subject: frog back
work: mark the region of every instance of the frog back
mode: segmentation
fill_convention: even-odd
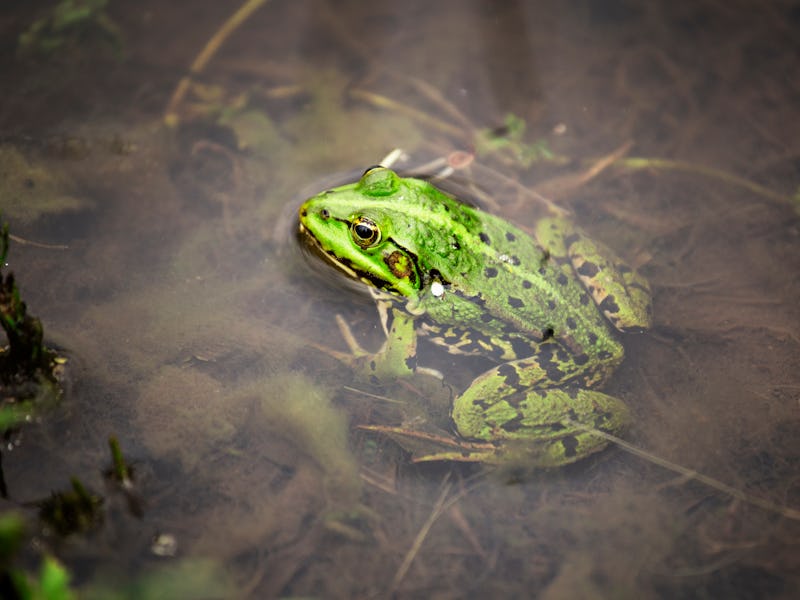
[[[424,311],[423,330],[428,330],[444,345],[469,353],[488,354],[499,360],[529,355],[541,341],[553,338],[568,346],[573,354],[591,356],[601,353],[616,353],[618,345],[611,335],[609,325],[565,259],[553,256],[527,233],[497,217],[468,206],[463,206],[460,210],[471,212],[471,222],[480,224],[458,242],[470,249],[471,261],[461,261],[458,272],[443,270],[450,277],[443,282],[445,292],[439,298],[432,294],[422,295],[420,304]]]

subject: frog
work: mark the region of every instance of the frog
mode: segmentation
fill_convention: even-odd
[[[389,167],[377,166],[367,169],[357,181],[322,191],[300,205],[297,235],[308,249],[353,281],[363,284],[376,301],[386,337],[381,349],[371,353],[349,338],[351,360],[375,380],[411,376],[425,369],[417,361],[417,341],[423,338],[452,354],[483,356],[492,364],[453,399],[450,417],[453,430],[445,449],[415,459],[497,463],[521,456],[533,466],[561,467],[599,452],[631,425],[630,410],[623,401],[599,390],[624,359],[622,333],[646,331],[652,320],[651,290],[646,278],[562,214],[545,213],[527,230],[446,192],[427,179],[401,176]],[[408,427],[374,427],[382,431],[409,433]]]

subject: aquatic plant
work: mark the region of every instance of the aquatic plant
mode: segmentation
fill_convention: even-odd
[[[5,222],[0,228],[0,322],[9,344],[0,350],[0,432],[24,420],[31,409],[51,405],[61,398],[59,374],[65,360],[43,344],[43,327],[40,320],[28,313],[26,304],[22,299],[13,272],[4,273],[9,247],[9,225]]]

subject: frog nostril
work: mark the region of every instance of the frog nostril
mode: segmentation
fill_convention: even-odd
[[[323,208],[323,209],[320,210],[320,215],[322,219],[328,219],[330,216],[330,214],[328,210]]]

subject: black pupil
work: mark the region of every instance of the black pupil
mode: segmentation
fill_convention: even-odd
[[[362,224],[355,225],[355,232],[358,237],[363,240],[367,240],[371,238],[373,234],[373,229],[368,225]]]

